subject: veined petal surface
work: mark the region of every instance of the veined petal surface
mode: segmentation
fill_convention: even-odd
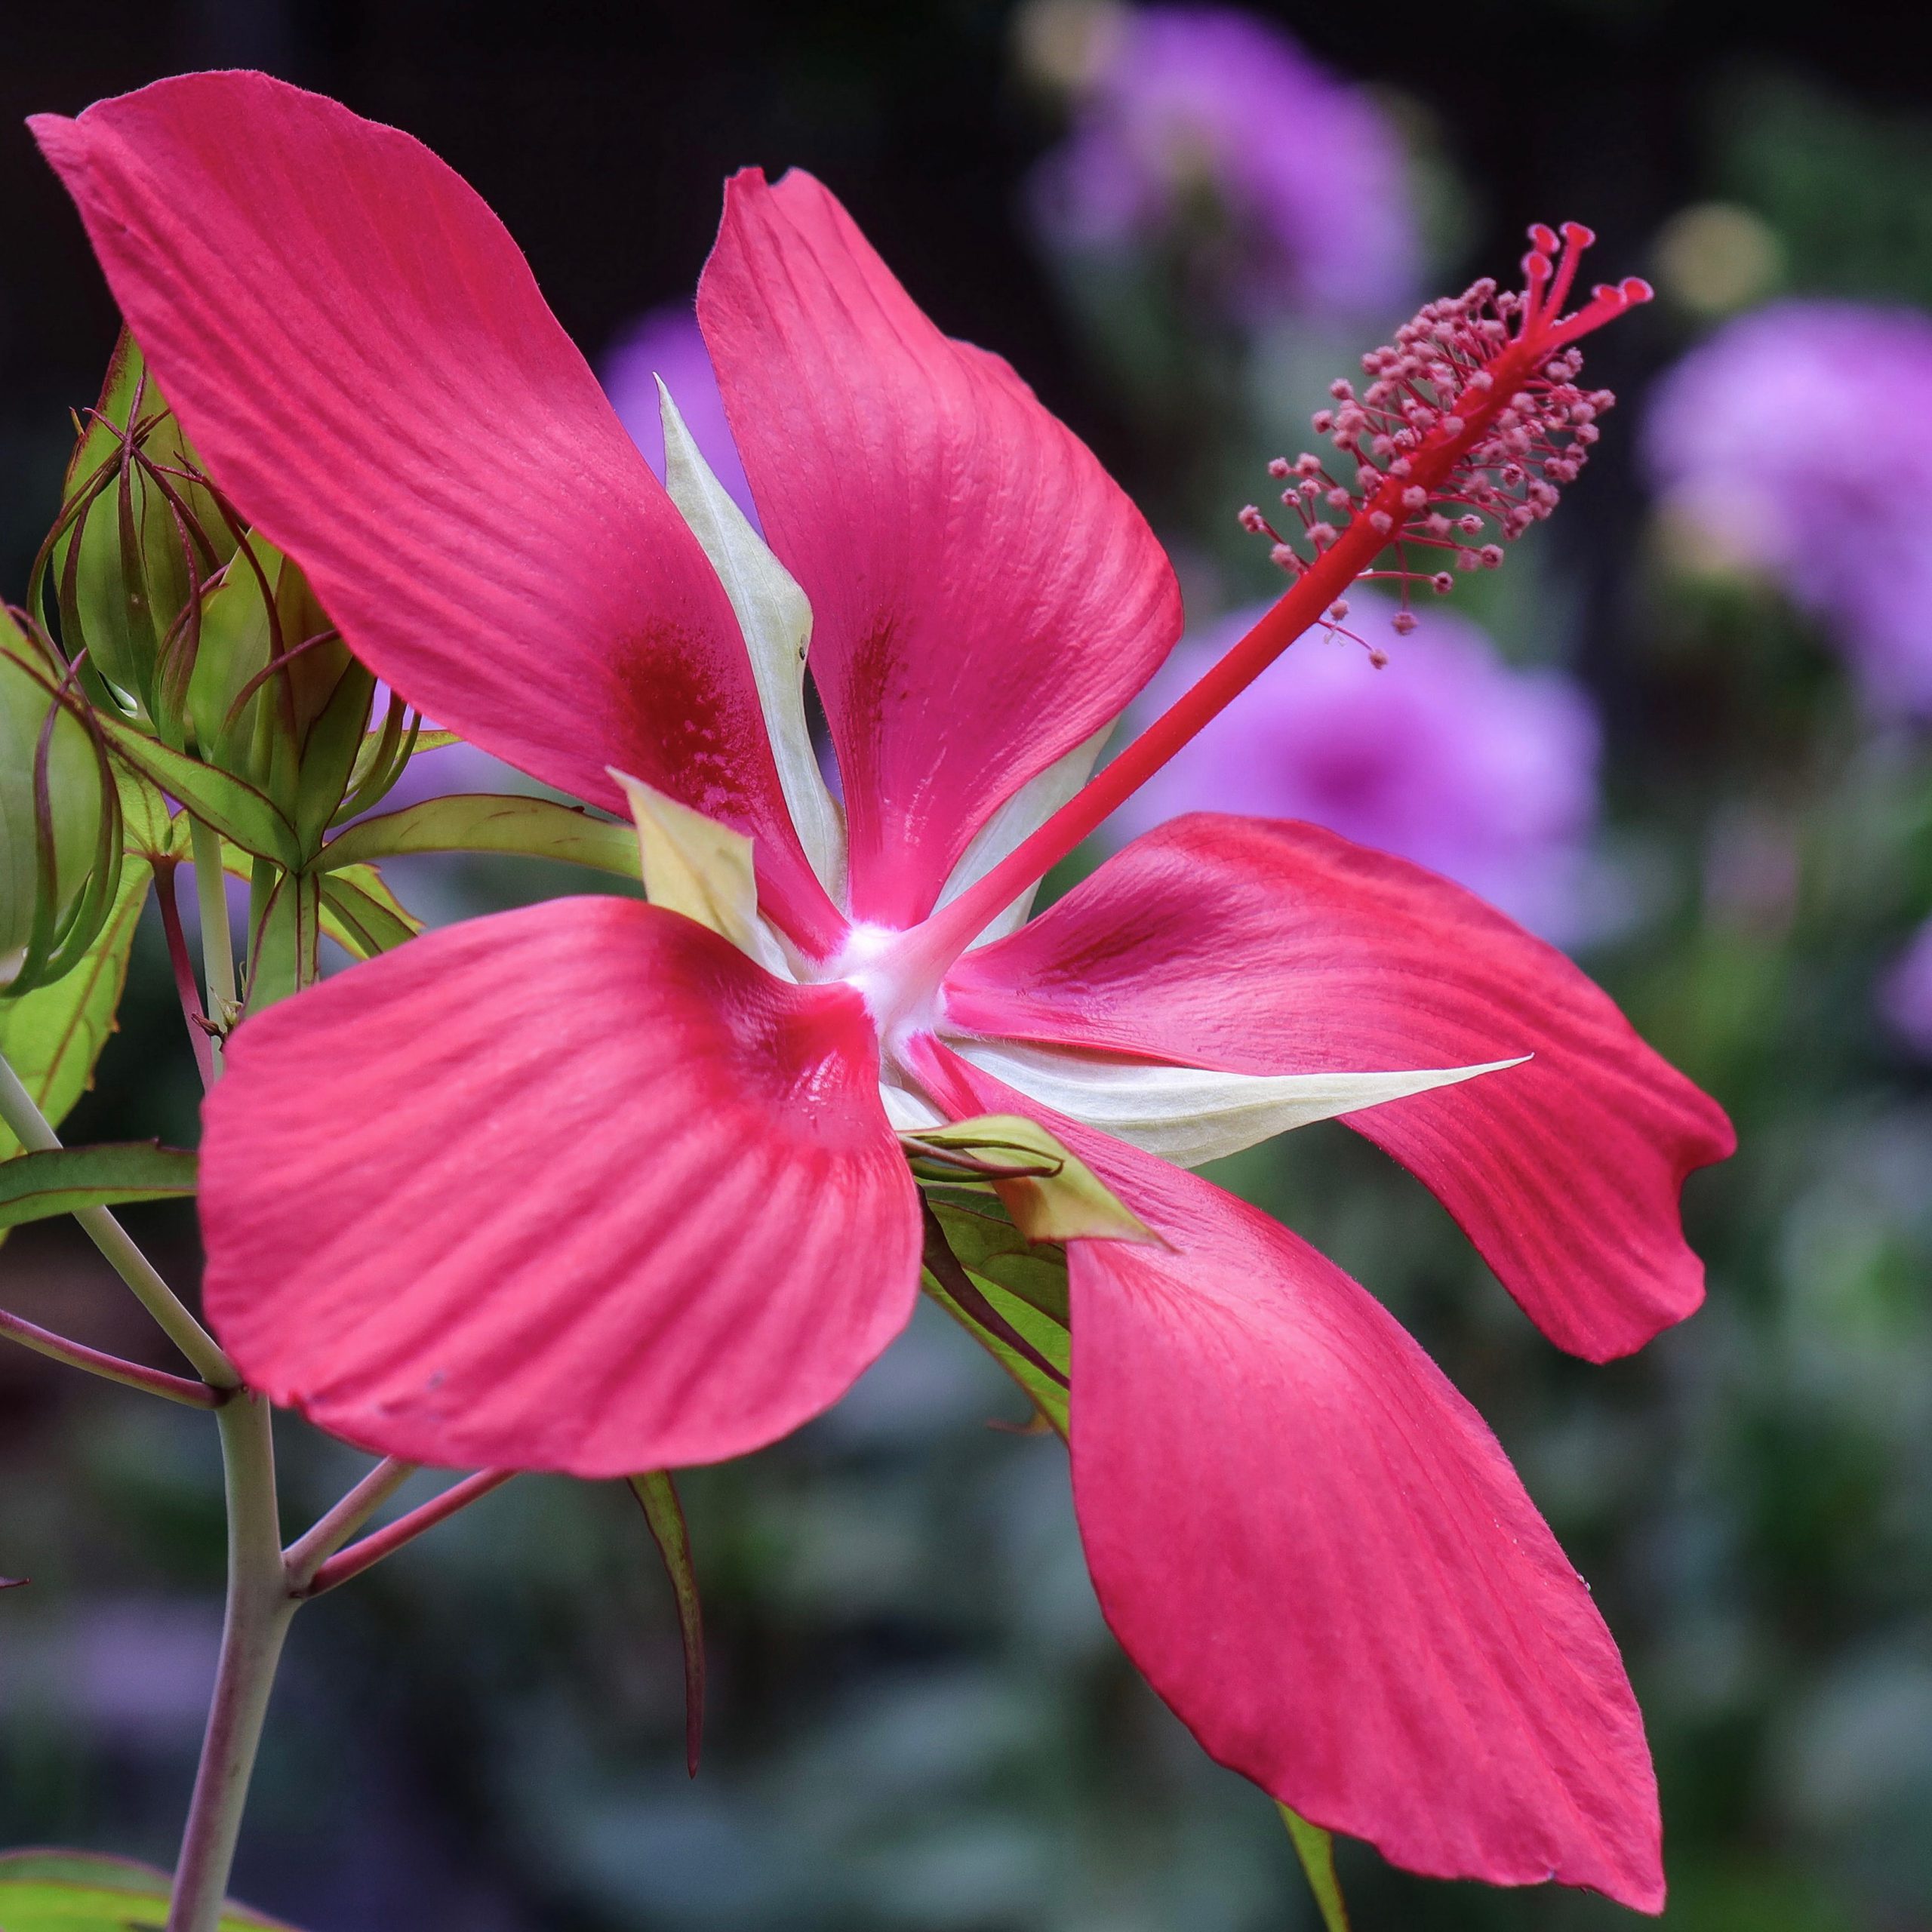
[[[1130,1656],[1211,1753],[1322,1828],[1368,1839],[1395,1863],[1429,1876],[1587,1886],[1648,1912],[1663,1904],[1657,1795],[1641,1720],[1614,1643],[1591,1599],[1484,1422],[1374,1298],[1289,1231],[1206,1182],[1032,1104],[937,1047],[925,1049],[921,1066],[950,1106],[1031,1112],[1067,1143],[1169,1246],[1093,1240],[1069,1243],[1072,1345],[1070,1434],[1075,1503],[1101,1608]]]
[[[250,521],[300,562],[352,648],[423,712],[540,779],[613,810],[624,808],[605,769],[614,764],[756,838],[768,898],[801,942],[829,951],[841,927],[801,854],[769,751],[752,673],[724,587],[543,300],[517,245],[473,189],[413,137],[257,73],[216,73],[171,78],[91,107],[76,119],[37,116],[35,134],[75,199],[122,310],[208,470]]]
[[[201,1195],[210,1318],[252,1385],[368,1448],[432,1464],[558,1469],[590,1478],[715,1461],[774,1441],[835,1401],[906,1322],[915,1296],[921,1237],[915,1191],[877,1099],[878,1055],[863,1001],[848,987],[786,986],[691,919],[626,900],[559,900],[431,933],[245,1023],[206,1107]]]
[[[814,625],[811,660],[838,758],[849,827],[851,909],[855,918],[903,928],[924,917],[974,834],[1003,801],[1113,718],[1159,664],[1180,632],[1180,599],[1171,568],[1143,519],[1090,453],[998,357],[945,337],[906,294],[832,194],[796,171],[773,186],[753,169],[728,185],[724,223],[700,288],[699,313],[768,541],[809,597]]]
[[[1730,1152],[1735,1141],[1721,1109],[1644,1044],[1608,998],[1566,958],[1446,880],[1309,825],[1201,814],[1181,818],[1136,841],[1045,913],[1008,938],[965,954],[945,983],[949,1023],[980,1035],[1162,1059],[1186,1066],[1266,1075],[1386,1066],[1455,1066],[1533,1055],[1525,1066],[1347,1115],[1347,1124],[1394,1155],[1436,1192],[1532,1319],[1559,1346],[1598,1361],[1632,1351],[1702,1300],[1703,1268],[1682,1235],[1678,1198],[1686,1174]]]

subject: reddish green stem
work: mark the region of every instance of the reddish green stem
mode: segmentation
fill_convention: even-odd
[[[439,1495],[333,1556],[318,1567],[303,1595],[318,1595],[352,1578],[462,1509],[509,1481],[517,1471],[485,1471],[465,1478]]]

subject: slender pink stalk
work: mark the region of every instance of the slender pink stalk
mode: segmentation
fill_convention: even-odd
[[[318,1595],[359,1574],[387,1555],[511,1479],[515,1470],[480,1472],[453,1485],[450,1489],[330,1558],[318,1568],[303,1595]]]
[[[11,1313],[0,1311],[0,1334],[48,1358],[115,1382],[186,1405],[208,1408],[219,1407],[232,1391],[217,1391],[205,1383],[143,1366],[74,1341]]]

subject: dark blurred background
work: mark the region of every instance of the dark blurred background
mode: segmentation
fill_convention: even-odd
[[[1443,659],[1481,672],[1393,751],[1338,685],[1314,752],[1251,745],[1223,763],[1230,808],[1305,814],[1399,849],[1418,816],[1469,836],[1413,854],[1468,879],[1578,954],[1651,1038],[1733,1109],[1744,1151],[1688,1194],[1711,1302],[1633,1361],[1591,1369],[1543,1344],[1421,1191],[1335,1128],[1237,1158],[1221,1176],[1283,1214],[1395,1307],[1494,1423],[1623,1641],[1657,1749],[1681,1932],[1908,1932],[1932,1924],[1932,965],[1913,946],[1932,881],[1932,15],[1853,5],[1798,9],[1614,0],[1242,9],[1282,35],[1307,96],[1229,106],[1222,128],[1136,146],[1126,10],[1062,0],[633,5],[0,4],[0,589],[15,599],[55,506],[74,408],[94,398],[116,321],[72,211],[19,124],[186,67],[258,65],[415,132],[468,177],[509,223],[563,322],[618,390],[613,345],[688,300],[731,168],[802,163],[826,178],[937,321],[1006,355],[1144,503],[1179,561],[1198,631],[1279,581],[1232,519],[1336,374],[1427,296],[1512,267],[1531,219],[1590,221],[1604,275],[1648,274],[1661,299],[1592,346],[1591,375],[1623,398],[1574,499],[1494,578],[1459,586]],[[312,1931],[1255,1932],[1315,1923],[1272,1806],[1204,1759],[1113,1649],[1084,1581],[1058,1446],[990,1426],[1024,1413],[1001,1377],[937,1318],[922,1321],[839,1409],[786,1445],[685,1484],[710,1622],[713,1696],[704,1770],[685,1782],[675,1620],[641,1521],[623,1491],[525,1479],[311,1611],[296,1626],[244,1844],[237,1892]],[[215,1441],[203,1418],[0,1357],[0,1570],[35,1581],[0,1598],[0,1841],[83,1844],[171,1862],[218,1632],[221,1524]],[[69,1137],[193,1136],[194,1086],[155,933],[143,933],[117,1037]],[[1380,189],[1358,169],[1314,195],[1346,257],[1361,192],[1400,205],[1393,251],[1355,297],[1321,292],[1242,167],[1323,171],[1351,137],[1322,119],[1342,98],[1399,159]],[[1415,1882],[1345,1845],[1341,1866],[1361,1928],[1604,1928],[1623,1916],[1601,1900]],[[58,1226],[17,1233],[0,1259],[6,1305],[132,1353],[152,1347],[92,1254]],[[454,865],[400,886],[440,916],[582,883]],[[291,1529],[355,1476],[363,1461],[291,1426],[282,1442]],[[1106,169],[1141,168],[1153,185],[1118,220],[1074,205]],[[192,1221],[137,1209],[137,1231],[192,1280]],[[1347,737],[1353,761],[1323,792],[1319,756]]]

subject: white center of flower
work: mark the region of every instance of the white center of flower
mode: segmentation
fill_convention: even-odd
[[[916,956],[916,942],[909,944],[917,928],[909,931],[860,922],[852,927],[839,951],[823,964],[814,977],[850,985],[864,1000],[885,1051],[910,1032],[931,1029],[937,1024],[941,1001],[936,977]]]

